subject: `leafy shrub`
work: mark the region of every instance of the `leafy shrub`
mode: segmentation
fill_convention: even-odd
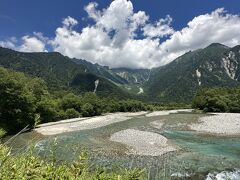
[[[89,103],[87,103],[83,105],[82,108],[82,116],[84,117],[93,116],[95,114],[94,109],[94,107]]]
[[[90,93],[85,93],[82,100],[83,100],[83,103],[86,104],[91,104],[93,109],[89,115],[90,116],[94,116],[101,115],[103,111],[104,107],[103,102],[95,93],[92,93],[88,92]],[[88,106],[90,105],[86,105]],[[82,111],[84,111],[83,109]]]
[[[236,112],[234,113],[240,112],[240,88],[211,88],[207,89],[203,89],[199,90],[193,100],[192,106],[193,108],[197,108],[206,112]]]
[[[81,112],[81,107],[82,103],[81,101],[81,97],[76,95],[72,93],[68,93],[70,94],[66,94],[65,97],[64,95],[60,102],[60,106],[65,110],[70,109],[74,109],[79,112]]]
[[[36,112],[40,114],[40,120],[42,123],[47,122],[49,122],[54,121],[58,119],[58,105],[56,101],[48,97],[49,98],[44,98],[44,99],[37,103],[37,108]]]
[[[65,113],[66,114],[66,118],[76,118],[80,117],[80,113],[74,109],[72,108],[68,109],[67,109]]]
[[[6,133],[6,131],[2,128],[0,128],[0,138],[4,136]]]

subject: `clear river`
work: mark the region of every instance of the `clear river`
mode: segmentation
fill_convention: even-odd
[[[90,164],[94,166],[103,166],[109,169],[116,167],[129,168],[139,167],[146,169],[146,179],[211,179],[211,175],[213,176],[219,173],[231,173],[232,179],[240,178],[240,140],[239,136],[216,136],[216,135],[192,131],[187,127],[191,123],[196,123],[199,117],[206,116],[205,114],[189,113],[178,113],[161,116],[147,117],[143,115],[124,121],[112,124],[107,126],[94,129],[65,133],[53,136],[44,136],[40,135],[35,132],[29,132],[17,136],[11,144],[14,152],[22,151],[31,144],[34,144],[34,151],[44,158],[48,157],[55,143],[56,158],[60,161],[71,161],[78,158],[80,152],[85,151],[88,155]],[[157,133],[166,137],[170,143],[177,147],[177,151],[167,153],[161,156],[144,156],[126,153],[128,149],[127,145],[111,141],[110,136],[115,133],[126,129],[133,129]]]

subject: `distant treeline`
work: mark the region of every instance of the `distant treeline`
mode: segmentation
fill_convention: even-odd
[[[185,104],[170,104],[148,103],[144,103],[140,101],[131,99],[127,100],[122,100],[112,97],[101,98],[91,92],[80,95],[76,95],[72,92],[66,91],[49,91],[45,82],[41,79],[37,78],[33,78],[26,76],[22,73],[16,72],[2,68],[0,68],[0,127],[6,131],[12,133],[16,132],[27,126],[31,128],[37,124],[71,118],[91,116],[95,116],[110,112],[126,112],[149,111],[167,109],[182,108]]]
[[[207,89],[202,89],[198,91],[194,99],[193,100],[193,108],[197,108],[206,112],[226,112],[239,113],[240,111],[240,88],[205,88]]]

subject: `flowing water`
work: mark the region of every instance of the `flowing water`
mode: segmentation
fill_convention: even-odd
[[[101,128],[61,134],[54,136],[40,136],[33,132],[23,134],[17,137],[11,145],[13,147],[13,151],[18,152],[24,149],[23,147],[27,147],[30,143],[35,142],[35,150],[43,157],[48,157],[53,146],[58,160],[71,161],[78,158],[80,152],[85,151],[88,153],[90,164],[100,165],[110,169],[115,166],[131,168],[136,167],[145,168],[147,173],[147,177],[151,179],[206,179],[204,178],[214,179],[217,173],[230,173],[230,177],[240,177],[238,169],[240,169],[240,140],[238,136],[226,137],[208,134],[204,134],[189,130],[188,124],[197,122],[198,118],[205,115],[201,114],[187,113],[179,113],[162,116],[148,117],[142,116],[136,117],[129,120],[109,125]],[[132,155],[127,154],[129,148],[122,144],[110,141],[109,138],[114,133],[126,129],[134,129],[158,133],[168,138],[170,143],[178,147],[179,151],[168,153],[159,157]],[[158,124],[164,124],[159,127]],[[236,172],[231,174],[232,171]]]

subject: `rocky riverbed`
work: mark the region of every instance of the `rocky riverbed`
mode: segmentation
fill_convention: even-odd
[[[211,133],[221,135],[239,135],[240,133],[240,113],[212,113],[208,116],[202,117],[200,118],[198,123],[195,123],[188,126],[193,130],[200,132]]]
[[[128,129],[121,131],[113,134],[110,139],[112,141],[118,142],[127,145],[129,148],[129,154],[145,155],[156,156],[160,156],[168,152],[174,151],[178,150],[174,146],[169,144],[167,138],[159,134],[145,131],[141,131],[132,129]]]
[[[128,120],[134,117],[147,114],[147,112],[137,112],[135,113],[111,113],[106,115],[93,117],[85,118],[78,118],[60,121],[60,122],[42,124],[35,129],[35,131],[43,135],[54,135],[69,132],[85,130],[89,129],[93,129],[102,127],[115,123]]]
[[[160,111],[151,112],[151,113],[144,111],[140,112],[128,113],[129,112],[123,113],[112,113],[100,116],[85,118],[77,118],[59,121],[60,122],[54,122],[42,124],[38,126],[35,130],[36,132],[41,134],[44,135],[55,135],[68,132],[78,131],[103,127],[111,124],[120,122],[125,121],[138,116],[155,117],[153,116],[167,115],[171,113],[184,112],[190,112],[193,110],[191,109],[182,109],[178,110]]]
[[[184,112],[177,110],[169,111],[146,112],[132,113],[120,113],[108,114],[103,116],[86,118],[79,118],[44,124],[40,125],[35,131],[30,132],[19,135],[15,141],[17,149],[32,140],[34,136],[38,135],[37,131],[42,134],[41,138],[37,143],[35,147],[37,152],[44,157],[50,155],[51,147],[53,143],[57,144],[57,149],[58,159],[72,161],[78,158],[79,153],[86,150],[89,154],[89,162],[98,165],[109,167],[115,165],[127,168],[137,167],[146,169],[152,178],[159,177],[182,177],[189,176],[189,178],[201,176],[200,180],[209,177],[228,176],[232,171],[234,175],[239,172],[234,169],[240,169],[240,156],[239,123],[239,114],[213,114],[189,113],[191,110]]]

